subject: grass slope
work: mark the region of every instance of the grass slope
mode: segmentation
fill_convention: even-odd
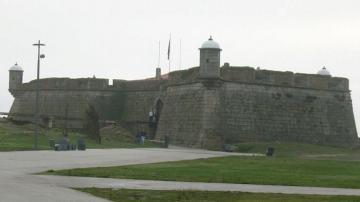
[[[0,122],[0,151],[32,150],[34,146],[34,125],[15,125],[8,122]],[[104,131],[104,136],[102,139],[102,144],[97,144],[94,140],[89,138],[85,135],[77,132],[70,132],[68,137],[72,144],[76,144],[78,138],[80,137],[84,138],[87,148],[123,148],[146,147],[154,147],[159,146],[155,144],[150,142],[146,142],[145,145],[140,145],[136,144],[127,137],[123,139],[120,134],[108,134],[112,131]],[[43,150],[50,149],[49,144],[49,140],[52,139],[57,140],[62,137],[62,131],[59,129],[52,129],[46,131],[42,129],[40,134],[38,138],[38,145],[39,149]]]
[[[358,147],[348,148],[331,146],[319,145],[301,143],[287,142],[252,142],[248,143],[240,143],[235,145],[237,148],[237,152],[250,153],[264,153],[268,147],[275,147],[275,155],[278,157],[304,157],[312,155],[326,154],[328,156],[336,154],[345,154],[347,155],[356,153],[360,155],[360,151]]]
[[[147,190],[113,189],[85,188],[77,189],[77,190],[89,193],[93,195],[111,200],[117,202],[133,202],[137,201],[148,202],[215,202],[235,202],[239,201],[244,202],[258,202],[262,201],[271,202],[315,202],[351,202],[360,201],[360,197],[350,196],[326,196],[304,195],[295,195],[275,194],[253,193],[231,192],[219,192],[197,191],[169,191]]]

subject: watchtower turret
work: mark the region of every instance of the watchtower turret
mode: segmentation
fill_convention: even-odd
[[[200,78],[219,78],[220,76],[220,54],[221,50],[219,44],[212,39],[212,37],[209,38],[209,39],[202,44],[201,48],[199,48],[200,52]]]
[[[23,77],[23,69],[17,63],[9,69],[9,91],[13,94],[16,89],[21,85],[22,85]]]

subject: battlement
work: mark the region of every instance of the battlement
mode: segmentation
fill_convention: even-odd
[[[40,86],[39,84],[41,90],[83,90],[87,91],[91,90],[96,91],[109,90],[140,91],[159,90],[161,83],[164,83],[168,80],[133,80],[127,81],[129,80],[124,80],[114,79],[112,85],[109,85],[109,79],[85,78],[78,78],[74,79],[70,78],[47,78],[39,80]],[[35,80],[30,81],[30,82],[22,84],[16,89],[13,90],[20,91],[28,91],[35,90],[37,81]]]
[[[256,70],[251,67],[232,67],[230,66],[221,68],[221,78],[228,81],[233,81],[249,83],[254,84],[260,84],[281,86],[288,87],[308,88],[315,89],[328,90],[349,91],[349,83],[348,79],[344,78],[327,76],[315,74],[311,74],[295,73],[289,71],[281,72],[283,71],[260,70]]]
[[[268,85],[299,88],[304,88],[324,90],[349,91],[349,83],[348,79],[344,78],[327,76],[315,74],[294,73],[289,71],[285,71],[261,70],[257,70],[251,67],[225,66],[219,69],[221,74],[220,79],[226,81],[253,84],[260,85]],[[193,82],[198,81],[199,75],[199,67],[195,67],[185,70],[174,71],[169,73],[168,84],[179,84]]]
[[[199,76],[200,68],[198,67],[193,67],[185,70],[181,70],[170,72],[168,76],[168,80],[169,84],[173,84],[191,82],[197,80],[197,79]]]
[[[63,89],[70,90],[103,90],[108,88],[109,86],[109,80],[107,79],[85,78],[69,79],[71,78],[44,78],[46,79],[41,79],[39,80],[40,84],[40,88],[46,90],[59,90]],[[25,83],[16,90],[32,90],[36,88],[36,80],[34,80],[27,83]]]
[[[113,82],[113,88],[116,89],[124,90],[129,91],[145,91],[160,90],[161,80],[129,80],[131,81],[125,80],[120,80],[114,79]]]
[[[288,71],[257,70],[251,67],[245,67],[225,66],[220,68],[221,76],[220,78],[225,81],[262,85],[268,85],[299,88],[304,88],[324,90],[349,91],[349,81],[345,78],[335,77],[313,74],[295,73]],[[48,90],[115,90],[138,91],[147,91],[160,90],[160,87],[165,84],[180,84],[192,82],[198,82],[199,74],[199,67],[194,67],[189,69],[170,72],[167,79],[161,79],[127,80],[113,79],[113,85],[109,85],[109,79],[87,78],[79,78],[75,79],[67,78],[47,78],[39,80],[41,89]],[[36,79],[27,83],[25,83],[19,86],[16,90],[34,90],[36,87]]]

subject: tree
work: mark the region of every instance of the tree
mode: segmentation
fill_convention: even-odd
[[[90,137],[91,138],[98,142],[97,143],[101,144],[100,127],[99,120],[99,116],[94,107],[95,106],[90,105],[86,111],[85,122],[84,128],[88,135],[89,133]]]

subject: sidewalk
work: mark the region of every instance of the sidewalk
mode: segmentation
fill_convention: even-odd
[[[121,189],[119,188],[133,189],[166,190],[189,190],[212,191],[236,191],[241,192],[264,193],[300,194],[311,195],[349,195],[360,196],[360,189],[332,188],[310,187],[291,186],[269,185],[238,184],[220,183],[185,182],[165,181],[142,180],[120,179],[104,178],[82,177],[56,176],[51,176],[43,175],[38,177],[44,180],[46,180],[60,187],[65,187],[82,188],[86,187],[109,188]]]

